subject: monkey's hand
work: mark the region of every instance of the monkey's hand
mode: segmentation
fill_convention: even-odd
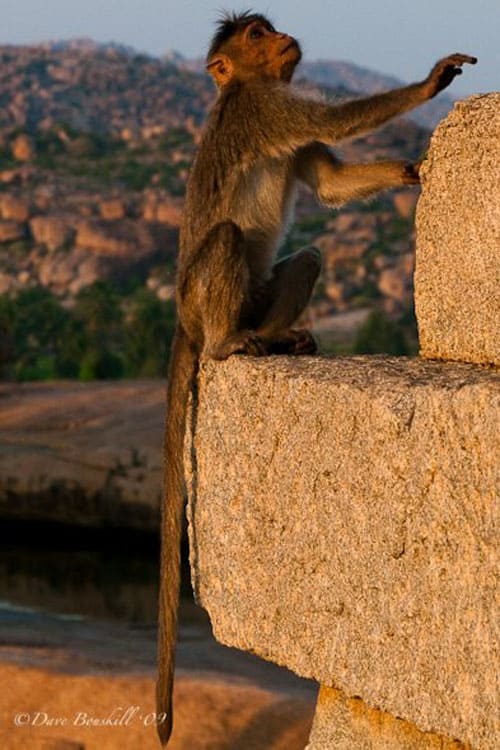
[[[420,179],[419,172],[421,164],[421,161],[415,163],[406,163],[403,165],[402,176],[402,185],[416,185],[420,184]]]
[[[427,98],[432,98],[441,91],[450,85],[455,77],[462,74],[461,66],[465,63],[476,64],[477,58],[472,56],[458,53],[448,56],[437,62],[424,82]]]

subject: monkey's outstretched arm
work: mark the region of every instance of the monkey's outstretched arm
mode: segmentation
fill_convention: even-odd
[[[292,152],[299,147],[314,141],[333,143],[374,129],[393,117],[408,111],[430,99],[451,83],[454,77],[462,72],[460,68],[464,63],[475,64],[476,58],[462,54],[454,54],[440,60],[424,81],[367,98],[334,105],[305,99],[300,97],[283,85],[259,85],[259,90],[252,91],[252,86],[248,87],[246,93],[249,99],[247,108],[252,115],[252,124],[257,137],[252,140],[260,149],[264,148],[271,155]],[[252,143],[247,147],[252,150]]]
[[[393,187],[420,184],[416,168],[411,163],[400,161],[388,161],[360,164],[350,164],[342,162],[322,143],[313,143],[297,151],[295,162],[296,176],[310,187],[323,205],[338,206],[350,200],[366,198],[378,191]]]

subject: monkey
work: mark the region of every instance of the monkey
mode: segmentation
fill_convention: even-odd
[[[366,98],[335,104],[309,99],[294,91],[289,84],[302,53],[298,40],[277,30],[264,15],[250,12],[227,15],[220,21],[208,52],[206,66],[219,92],[207,121],[187,183],[176,276],[176,326],[171,351],[168,377],[165,442],[165,479],[161,527],[162,540],[159,614],[157,702],[158,734],[164,747],[172,732],[172,698],[180,575],[180,543],[184,497],[183,449],[189,396],[195,385],[201,359],[223,360],[232,355],[313,354],[317,346],[310,332],[293,326],[308,303],[321,266],[320,252],[311,246],[276,262],[276,253],[291,216],[297,182],[305,183],[325,206],[335,206],[354,198],[364,198],[381,189],[419,183],[417,166],[400,161],[350,165],[337,159],[328,146],[368,131],[430,99],[452,82],[464,63],[474,64],[477,58],[457,53],[441,59],[423,81]]]

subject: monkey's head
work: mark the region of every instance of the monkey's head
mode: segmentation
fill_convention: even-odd
[[[219,23],[207,56],[207,69],[218,87],[222,88],[235,81],[244,81],[269,78],[289,82],[297,65],[301,58],[301,50],[297,41],[289,35],[276,31],[268,19],[263,15],[246,12],[241,14],[226,15]]]

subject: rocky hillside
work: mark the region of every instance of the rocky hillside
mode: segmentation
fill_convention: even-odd
[[[0,173],[0,180],[8,178],[9,182],[0,193],[0,294],[18,290],[28,285],[39,284],[48,288],[60,297],[71,298],[83,288],[100,279],[127,279],[132,273],[156,290],[161,299],[169,299],[172,294],[173,270],[177,244],[177,231],[181,210],[181,200],[158,190],[131,191],[123,187],[110,190],[105,184],[96,190],[91,181],[50,174],[43,179],[48,170],[21,167]]]
[[[170,63],[109,46],[81,44],[57,46],[48,44],[32,46],[0,46],[0,129],[19,129],[45,132],[62,123],[79,131],[120,135],[125,139],[150,136],[154,132],[164,132],[177,127],[190,127],[193,122],[200,123],[213,94],[205,78],[179,69]]]
[[[122,296],[141,288],[163,301],[171,299],[178,230],[187,175],[206,113],[214,99],[214,88],[206,76],[189,69],[182,61],[151,58],[114,45],[103,46],[88,41],[34,46],[1,46],[0,56],[0,298],[16,299],[25,289],[43,286],[67,309],[72,307],[79,292],[104,279],[117,286]],[[350,348],[354,332],[376,309],[394,320],[408,319],[412,296],[413,211],[417,190],[405,190],[387,194],[370,203],[347,206],[341,212],[322,210],[305,191],[299,198],[297,221],[286,242],[285,252],[315,240],[324,250],[325,272],[311,310],[310,322],[318,331],[335,331],[323,343]],[[410,121],[399,120],[372,134],[344,145],[340,152],[346,158],[359,161],[389,158],[417,159],[426,148],[429,132]],[[3,314],[0,304],[0,329],[14,341],[20,337],[12,321],[16,313]],[[346,96],[345,90],[327,88],[327,97]],[[390,320],[382,336],[392,335]]]
[[[67,43],[49,43],[32,46],[0,45],[0,87],[2,106],[0,113],[0,128],[16,127],[47,130],[61,122],[86,132],[118,134],[125,138],[146,137],[178,127],[192,128],[200,124],[214,95],[213,85],[204,73],[203,59],[187,60],[177,53],[171,53],[160,59],[137,53],[132,49],[119,45],[101,45],[88,40],[75,40]],[[295,78],[318,84],[338,96],[369,94],[404,85],[402,81],[344,61],[320,60],[302,63]],[[409,118],[426,127],[433,128],[452,106],[454,102],[446,93],[410,114]]]

